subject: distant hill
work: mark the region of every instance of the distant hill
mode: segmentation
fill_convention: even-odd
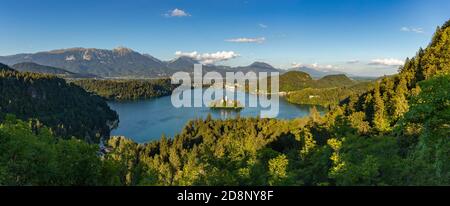
[[[357,82],[353,80],[343,74],[339,74],[335,75],[331,75],[325,76],[323,78],[319,79],[314,83],[316,83],[316,87],[320,88],[337,87],[346,86],[351,85],[356,83]]]
[[[328,75],[345,74],[347,73],[332,70],[324,71],[313,68],[304,66],[300,66],[302,67],[297,67],[289,69],[288,71],[299,71],[307,73],[312,77],[315,78],[321,78]]]
[[[13,71],[15,70],[11,68],[7,65],[0,63],[0,71]]]
[[[166,61],[166,66],[172,70],[181,71],[193,72],[194,63],[195,64],[199,64],[199,61],[189,57],[182,56],[167,62]]]
[[[15,70],[22,72],[29,72],[47,74],[55,75],[66,78],[93,78],[97,76],[90,74],[79,74],[71,72],[70,72],[66,70],[54,67],[42,65],[31,62],[22,62],[24,63],[19,63],[12,66]]]
[[[71,72],[61,69],[55,67],[47,66],[42,65],[31,62],[22,62],[24,63],[19,63],[12,66],[15,70],[23,72],[28,72],[41,73],[59,75],[70,75],[75,73]]]
[[[214,71],[220,73],[224,77],[226,76],[226,72],[235,72],[240,71],[244,73],[251,72],[256,72],[254,73],[263,72],[268,72],[270,76],[270,72],[277,72],[281,71],[266,63],[262,62],[255,62],[247,66],[241,66],[235,67],[216,65],[209,64],[207,65],[203,65],[203,72],[209,72]],[[178,71],[193,72],[194,64],[199,64],[200,62],[192,58],[183,56],[184,57],[179,57],[173,60],[166,62],[169,70],[174,72]]]
[[[289,71],[279,76],[280,91],[289,91],[300,90],[311,86],[311,85],[314,81],[309,74],[299,71]]]
[[[272,66],[266,63],[262,62],[255,62],[247,66],[243,66],[231,68],[229,68],[233,71],[241,71],[245,73],[248,72],[280,72],[280,70],[275,68]],[[269,73],[268,75],[270,75]]]
[[[357,82],[353,80],[342,74],[338,75],[329,75],[317,80],[315,80],[308,74],[304,72],[298,71],[289,71],[279,76],[280,91],[287,92],[292,91],[296,91],[301,90],[307,88],[327,88],[347,86],[357,83]]]

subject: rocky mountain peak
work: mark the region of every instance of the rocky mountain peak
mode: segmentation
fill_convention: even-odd
[[[121,54],[127,54],[135,52],[131,49],[126,47],[124,47],[120,46],[120,47],[115,48],[111,51]]]

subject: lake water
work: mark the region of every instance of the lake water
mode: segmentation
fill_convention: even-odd
[[[159,139],[162,134],[171,137],[180,132],[188,121],[193,119],[200,118],[205,119],[210,113],[213,118],[218,119],[235,118],[238,113],[242,117],[254,117],[261,116],[261,110],[270,110],[265,107],[261,107],[259,103],[257,107],[246,107],[240,111],[220,110],[212,110],[207,107],[186,107],[176,108],[172,105],[171,96],[162,97],[148,100],[143,100],[124,102],[109,102],[110,107],[118,113],[120,122],[118,128],[112,131],[111,134],[125,136],[132,139],[137,142],[141,143]],[[309,115],[310,106],[302,105],[296,105],[288,103],[285,99],[280,97],[279,100],[279,112],[276,118],[283,119],[292,119]],[[248,105],[250,101],[258,99],[264,101],[255,94],[250,94],[238,91],[236,95],[238,99],[244,96],[246,100],[245,104]],[[202,91],[202,89],[193,89],[198,90]],[[198,100],[194,98],[192,101]]]

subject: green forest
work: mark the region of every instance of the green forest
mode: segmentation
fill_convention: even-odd
[[[70,138],[75,137],[91,143],[98,142],[102,138],[108,138],[111,130],[117,123],[118,117],[115,111],[111,110],[105,101],[99,96],[90,94],[78,86],[71,84],[67,84],[65,80],[52,75],[24,72],[18,72],[5,65],[0,65],[0,120],[3,120],[7,114],[13,114],[18,118],[26,121],[30,120],[34,127],[38,128],[45,125],[57,136],[65,138]]]
[[[344,101],[348,100],[348,97],[356,97],[364,93],[370,89],[375,84],[372,82],[360,82],[352,85],[336,87],[322,88],[306,88],[296,91],[291,91],[286,94],[286,101],[296,104],[309,105],[318,105],[326,107],[335,106],[343,102]]]
[[[377,186],[400,185],[450,185],[450,21],[437,29],[429,45],[424,49],[419,49],[415,57],[408,59],[397,75],[383,78],[377,81],[365,92],[356,92],[343,100],[339,105],[330,105],[329,112],[323,116],[313,107],[308,117],[290,120],[255,118],[241,118],[225,120],[215,120],[211,118],[192,120],[186,125],[181,133],[172,138],[163,136],[159,140],[140,145],[124,137],[110,137],[104,148],[87,143],[81,138],[60,138],[54,128],[59,126],[53,121],[79,121],[85,124],[90,120],[88,115],[62,117],[57,115],[60,111],[53,111],[53,115],[31,116],[31,114],[52,110],[42,107],[35,99],[45,100],[42,92],[59,90],[65,86],[53,87],[49,80],[40,81],[43,77],[35,78],[30,74],[23,74],[5,69],[1,73],[2,95],[9,94],[7,99],[1,98],[2,122],[0,126],[0,185],[218,185],[273,185],[328,186],[367,185]],[[80,108],[104,111],[106,116],[93,121],[107,126],[105,120],[112,120],[117,117],[103,109],[101,100],[94,105],[84,105]],[[40,83],[48,86],[36,96],[33,92],[22,94],[32,84]],[[94,95],[88,96],[78,87],[68,85],[88,100],[102,99]],[[20,100],[19,105],[31,105],[27,111],[9,105],[16,99]],[[74,99],[59,97],[67,102],[53,101],[66,109]],[[80,132],[96,128],[83,126],[74,131]],[[74,109],[66,112],[97,113],[99,111],[80,111]],[[43,122],[44,126],[36,127],[34,117]],[[65,84],[63,80],[55,79],[54,83]],[[47,116],[49,122],[39,119]],[[11,85],[28,85],[23,88]]]
[[[280,94],[282,94],[288,102],[295,104],[306,105],[316,105],[324,107],[336,106],[351,96],[357,96],[362,94],[367,91],[373,86],[373,82],[368,80],[353,80],[343,74],[325,76],[319,79],[314,79],[307,73],[299,71],[289,71],[279,76],[279,88]],[[271,79],[270,76],[267,80],[267,84],[271,85]],[[250,90],[249,85],[246,85],[246,91]],[[266,91],[270,92],[271,88],[269,86]]]
[[[308,88],[329,88],[349,86],[356,84],[357,82],[349,78],[345,74],[333,75],[329,75],[319,79],[315,80],[308,74],[304,72],[298,71],[289,71],[279,76],[279,80],[280,86],[279,90],[282,92],[289,92],[296,91]],[[270,77],[268,81],[270,84]]]
[[[115,100],[119,101],[145,99],[158,97],[170,95],[177,85],[172,85],[170,79],[162,79],[140,80],[104,80],[86,79],[81,80],[75,80],[73,83],[83,88],[88,91],[96,94],[109,100]]]

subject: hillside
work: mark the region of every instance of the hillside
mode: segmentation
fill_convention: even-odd
[[[450,20],[441,27],[436,30],[431,42],[426,49],[420,48],[415,57],[406,59],[405,64],[400,70],[399,74],[378,80],[374,89],[352,100],[349,104],[353,106],[355,111],[365,112],[367,120],[373,122],[373,126],[377,127],[381,131],[386,131],[397,122],[408,109],[406,105],[409,99],[420,91],[418,83],[438,75],[449,74],[450,70]],[[381,109],[383,111],[376,111]]]
[[[103,99],[97,96],[89,94],[81,88],[71,84],[67,84],[64,80],[51,75],[47,75],[35,73],[25,73],[13,71],[8,67],[0,71],[0,119],[4,118],[6,114],[13,114],[18,118],[23,120],[38,119],[32,123],[37,127],[44,125],[49,127],[57,136],[61,136],[66,138],[75,137],[81,138],[89,142],[98,142],[100,138],[108,138],[111,129],[117,122],[118,118],[116,113],[112,111]]]
[[[62,75],[70,75],[74,74],[74,73],[61,69],[54,67],[47,66],[41,65],[31,62],[22,62],[24,63],[19,63],[12,66],[16,71],[25,72],[30,72],[47,74]]]
[[[347,86],[355,84],[356,82],[345,75],[343,74],[339,74],[335,75],[329,75],[315,81],[315,87],[319,88],[323,88],[338,87]]]
[[[119,101],[124,100],[132,100],[153,98],[158,97],[170,95],[177,85],[172,85],[170,79],[137,80],[101,80],[85,79],[72,82],[88,91],[94,93],[109,100],[115,100]]]
[[[285,92],[297,90],[299,90],[310,87],[312,83],[314,81],[309,74],[303,72],[297,71],[290,71],[288,72],[283,74],[279,76],[279,87],[280,91]]]
[[[287,92],[296,91],[308,88],[325,88],[340,87],[349,86],[357,83],[356,81],[352,80],[346,76],[342,74],[336,75],[329,75],[317,80],[315,80],[308,74],[304,72],[298,71],[289,71],[279,76],[279,90],[282,92]],[[270,77],[269,80],[270,83]]]
[[[97,76],[90,74],[79,74],[67,71],[66,70],[54,67],[41,65],[31,62],[22,62],[24,63],[19,63],[12,66],[16,71],[25,72],[29,72],[45,74],[49,74],[58,76],[64,78],[94,78]]]
[[[14,71],[14,69],[10,68],[10,67],[4,64],[0,63],[0,71]]]
[[[308,88],[296,91],[289,92],[286,96],[287,101],[291,103],[305,105],[318,105],[326,107],[335,106],[346,100],[349,96],[356,96],[362,94],[367,91],[372,87],[374,83],[370,82],[363,82],[359,83],[355,83],[349,84],[351,86],[335,86],[320,88]]]
[[[327,70],[320,70],[318,69],[305,66],[300,66],[302,67],[297,67],[289,69],[288,71],[299,71],[304,72],[308,74],[312,77],[317,79],[320,78],[330,75],[334,75],[343,74],[348,75],[343,72],[330,70],[326,71]]]

